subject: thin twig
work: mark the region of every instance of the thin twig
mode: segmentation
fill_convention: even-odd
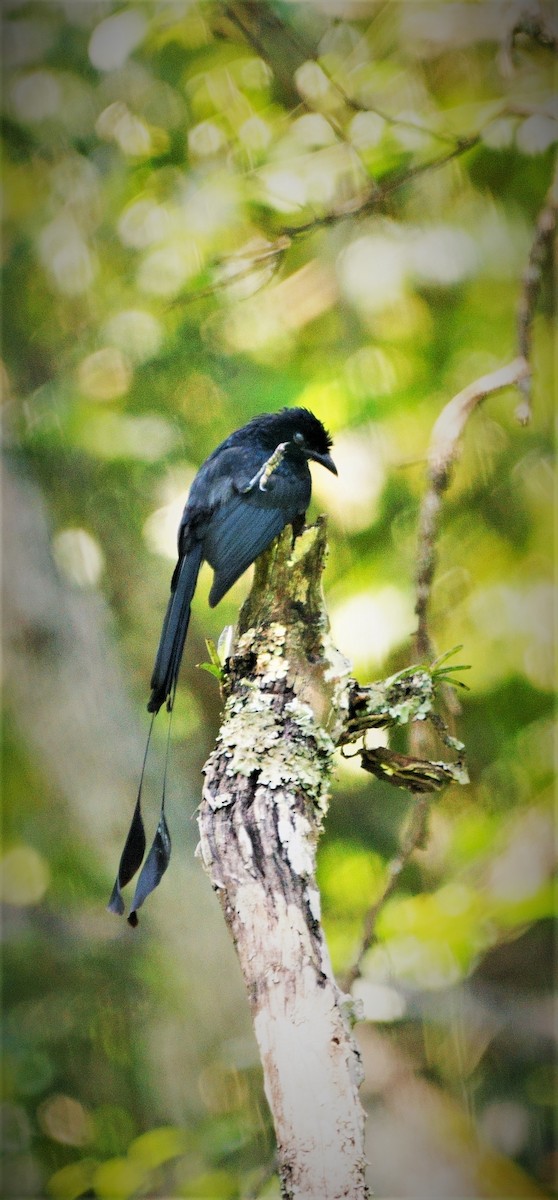
[[[515,415],[524,423],[530,416],[530,390],[531,370],[529,361],[534,311],[540,288],[542,273],[556,221],[556,178],[539,217],[526,271],[518,316],[518,332],[521,354],[512,362],[470,384],[447,403],[434,425],[428,455],[428,472],[429,486],[422,502],[419,518],[415,611],[418,617],[416,640],[418,660],[431,660],[434,656],[428,623],[431,592],[436,562],[436,546],[443,498],[449,486],[454,466],[459,454],[462,436],[469,417],[488,395],[514,385],[522,389],[524,398]],[[399,854],[389,863],[384,889],[366,915],[362,940],[355,962],[346,975],[343,986],[348,992],[361,973],[363,960],[375,937],[377,918],[413,851],[425,836],[431,798],[424,794],[416,801],[413,816]],[[447,699],[456,703],[452,688],[445,688]]]
[[[357,956],[340,985],[345,992],[350,992],[355,981],[361,977],[364,958],[376,938],[377,919],[386,901],[393,891],[400,875],[414,851],[424,841],[431,798],[427,795],[420,795],[415,801],[407,830],[403,838],[400,851],[388,864],[385,883],[380,895],[370,907],[365,917],[362,939]]]
[[[391,124],[411,128],[444,142],[450,142],[452,149],[444,155],[406,170],[382,185],[372,179],[367,188],[357,196],[342,202],[326,214],[313,218],[302,225],[283,227],[282,233],[289,237],[299,236],[321,226],[326,226],[347,217],[357,215],[381,205],[385,198],[409,181],[426,172],[437,169],[478,144],[480,140],[480,133],[463,138],[452,138],[404,118],[392,117],[373,106],[366,106],[351,97],[320,60],[315,49],[305,46],[300,36],[295,34],[288,24],[264,7],[260,10],[269,26],[286,38],[299,59],[315,61],[332,87],[350,110],[361,112],[372,112]],[[251,26],[243,19],[242,4],[229,4],[225,10],[226,14],[256,51],[274,71],[278,66],[272,59],[269,48]],[[347,135],[341,123],[328,112],[321,112],[322,117],[327,121],[336,137],[348,146],[367,175],[366,169],[358,150]],[[295,68],[290,62],[287,72],[281,62],[281,74],[300,96],[302,105],[308,112],[315,112],[314,108],[299,91],[293,83]]]
[[[443,497],[450,483],[453,467],[458,457],[462,435],[469,417],[487,395],[519,383],[531,372],[526,358],[519,357],[511,363],[479,379],[464,389],[448,402],[434,425],[428,455],[429,486],[422,503],[419,518],[415,610],[418,616],[417,655],[420,660],[432,660],[434,654],[429,631],[428,620],[431,591],[436,563],[436,545]],[[425,837],[431,797],[422,794],[416,801],[411,821],[399,853],[388,865],[385,885],[381,894],[369,909],[365,919],[362,939],[357,956],[343,983],[344,990],[349,991],[361,974],[364,957],[375,939],[377,918],[412,853]],[[452,688],[446,687],[445,692],[446,701],[453,712],[459,707]],[[417,723],[412,728],[420,732],[422,726]]]
[[[545,265],[550,255],[557,217],[558,201],[558,162],[554,178],[535,226],[535,233],[531,246],[527,266],[524,273],[517,315],[518,347],[521,355],[529,364],[531,360],[533,323]],[[524,425],[531,419],[532,372],[517,382],[522,395],[522,400],[516,409],[516,418]]]
[[[443,498],[451,480],[452,471],[459,454],[461,438],[470,415],[488,395],[519,383],[530,374],[529,362],[522,356],[471,383],[448,402],[439,416],[433,428],[428,455],[428,473],[429,485],[422,502],[419,516],[415,611],[418,617],[416,640],[418,660],[429,660],[434,656],[428,624],[431,591],[436,563],[436,544]]]
[[[270,49],[247,23],[240,11],[242,4],[230,5],[226,9],[226,14],[241,32],[246,40],[268,65],[274,74],[278,74],[299,98],[301,107],[312,114],[316,112],[314,105],[305,97],[297,86],[294,77],[296,73],[296,59],[300,64],[309,60],[319,64],[323,73],[344,101],[350,106],[349,100],[341,87],[337,85],[321,64],[315,50],[305,46],[288,25],[269,9],[259,11],[260,20],[264,17],[269,29],[279,33],[287,42],[295,53],[296,58],[293,62],[293,54],[284,54],[278,63],[270,51]],[[320,115],[326,120],[336,138],[347,146],[361,170],[364,177],[368,179],[368,172],[359,150],[350,139],[341,122],[330,112],[320,111]]]
[[[480,133],[458,140],[451,151],[439,157],[407,169],[381,185],[375,183],[365,193],[350,199],[335,207],[327,214],[314,218],[298,226],[282,226],[282,233],[293,238],[309,232],[321,226],[326,226],[348,217],[362,214],[380,206],[388,196],[419,176],[438,169],[470,150],[480,142]]]
[[[270,266],[270,271],[252,293],[261,290],[279,270],[283,259],[291,245],[291,239],[282,235],[267,247],[250,255],[245,251],[239,251],[215,261],[211,264],[211,269],[224,272],[219,278],[215,278],[212,283],[193,291],[179,294],[171,303],[171,307],[184,306],[217,294],[247,279],[261,267]]]
[[[287,22],[280,19],[276,13],[271,14],[267,9],[265,14],[267,22],[287,40],[300,61],[311,61],[318,65],[322,73],[338,96],[350,111],[375,114],[387,123],[420,132],[437,140],[454,146],[456,141],[455,136],[438,132],[413,120],[391,115],[374,105],[360,101],[350,94],[329,69],[326,62],[320,55],[316,47],[308,44],[298,32],[294,32]],[[274,65],[270,58],[269,49],[240,16],[238,6],[230,5],[225,9],[226,14],[234,22],[245,38],[273,70]],[[293,79],[296,69],[293,65],[292,56],[289,63],[280,63],[283,70],[283,76],[299,95],[303,107],[312,112],[317,110],[302,96]],[[330,113],[320,110],[320,114],[325,119],[344,141],[348,141],[346,135],[337,122],[333,120]]]
[[[273,274],[277,270],[295,238],[311,232],[318,227],[331,225],[351,216],[357,216],[381,206],[386,197],[418,176],[439,168],[476,145],[480,139],[479,134],[460,140],[450,153],[411,168],[379,186],[375,183],[364,193],[351,197],[327,213],[298,226],[283,226],[275,242],[250,256],[241,250],[227,258],[212,263],[214,269],[222,268],[230,262],[246,260],[246,264],[230,274],[225,275],[200,289],[178,295],[172,304],[176,306],[183,306],[215,294],[250,276],[260,263],[273,263]],[[266,278],[260,286],[265,286],[270,279]]]

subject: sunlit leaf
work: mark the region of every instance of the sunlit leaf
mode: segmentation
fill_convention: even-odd
[[[70,1164],[57,1171],[48,1179],[47,1186],[48,1191],[54,1200],[76,1200],[91,1187],[95,1173],[97,1169],[97,1165],[94,1159],[84,1159],[84,1160]]]
[[[93,1177],[93,1185],[96,1195],[102,1200],[128,1200],[143,1184],[146,1178],[146,1169],[145,1164],[123,1157],[108,1160],[96,1168]]]
[[[128,1156],[137,1161],[147,1168],[153,1168],[183,1154],[191,1143],[192,1139],[181,1129],[174,1126],[164,1126],[147,1131],[133,1141],[128,1148]]]

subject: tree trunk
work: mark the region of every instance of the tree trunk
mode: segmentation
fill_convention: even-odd
[[[241,613],[235,645],[227,666],[225,686],[226,706],[217,744],[205,767],[205,784],[199,816],[201,858],[220,899],[246,981],[263,1068],[265,1088],[275,1124],[283,1196],[299,1200],[365,1200],[364,1115],[358,1095],[361,1072],[359,1055],[350,1027],[351,1002],[335,982],[320,922],[320,901],[315,876],[316,848],[328,803],[333,753],[349,704],[348,664],[331,645],[320,585],[326,550],[324,522],[317,523],[293,544],[289,528],[257,563],[253,589]]]

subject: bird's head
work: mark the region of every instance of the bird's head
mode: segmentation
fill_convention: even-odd
[[[295,407],[282,410],[276,414],[277,430],[280,434],[279,440],[288,442],[291,450],[297,455],[319,463],[337,476],[337,469],[330,454],[332,439],[318,418],[306,408]]]

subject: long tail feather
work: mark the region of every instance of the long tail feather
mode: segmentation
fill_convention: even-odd
[[[107,908],[120,916],[124,911],[124,902],[122,897],[121,890],[133,877],[140,868],[146,850],[146,839],[141,807],[141,801],[144,777],[149,747],[153,728],[154,715],[150,724],[144,755],[136,803],[130,827],[121,856],[117,875]]]
[[[165,617],[151,682],[151,695],[147,706],[149,711],[156,713],[166,700],[169,708],[172,707],[172,699],[179,670],[190,617],[190,608],[202,559],[202,548],[200,544],[187,554],[178,565]]]
[[[129,924],[133,927],[138,925],[137,911],[151,893],[158,885],[169,863],[171,851],[171,840],[164,812],[162,810],[153,843],[141,871],[136,888],[128,920]]]
[[[138,923],[137,911],[151,893],[158,885],[169,864],[171,853],[171,840],[165,813],[166,793],[170,746],[171,742],[172,706],[172,700],[171,705],[168,728],[161,805],[159,821],[153,842],[138,879],[132,904],[128,919],[128,923],[135,928]]]

